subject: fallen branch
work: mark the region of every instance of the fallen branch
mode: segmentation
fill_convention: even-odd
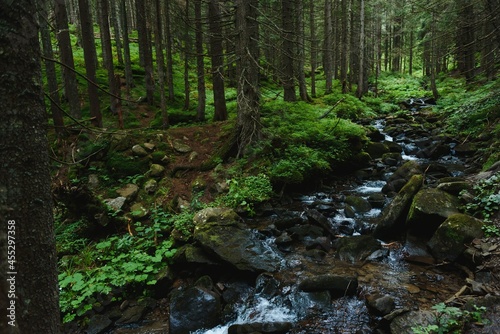
[[[330,109],[317,119],[322,119],[328,116],[339,104],[345,100],[345,97],[342,98],[335,103]]]

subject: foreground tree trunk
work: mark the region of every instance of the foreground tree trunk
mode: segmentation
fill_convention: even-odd
[[[295,31],[294,20],[294,16],[296,13],[294,6],[294,1],[288,0],[281,0],[282,10],[282,34],[283,44],[281,54],[282,83],[284,91],[284,100],[291,102],[296,101],[295,83],[294,76],[294,45],[295,39],[294,35]]]
[[[40,63],[40,51],[35,6],[37,2],[25,0],[0,1],[0,87],[0,131],[2,138],[0,146],[0,291],[0,333],[59,333],[60,326],[55,242],[53,226],[51,189],[46,131],[47,121],[42,91],[42,83]]]
[[[262,134],[262,126],[260,120],[260,113],[259,109],[260,105],[259,76],[259,69],[258,65],[259,51],[258,45],[259,37],[259,28],[257,19],[258,15],[258,0],[236,0],[236,55],[238,60],[237,67],[237,76],[238,80],[237,93],[238,114],[237,121],[237,132],[238,156],[244,155],[247,151],[248,147],[260,141]]]

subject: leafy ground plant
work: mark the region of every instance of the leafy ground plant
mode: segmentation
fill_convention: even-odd
[[[474,306],[474,311],[462,310],[459,308],[452,306],[448,306],[444,303],[440,303],[433,306],[432,309],[435,314],[435,323],[425,326],[418,326],[411,328],[415,334],[445,334],[452,333],[457,334],[462,333],[466,325],[470,323],[475,323],[484,324],[483,314],[487,311],[485,307]]]

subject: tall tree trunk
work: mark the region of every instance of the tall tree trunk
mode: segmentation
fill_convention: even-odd
[[[361,98],[365,92],[365,62],[365,56],[364,58],[365,52],[365,4],[364,0],[360,0],[360,22],[359,45],[359,74],[358,78],[357,97]]]
[[[115,80],[113,58],[109,21],[109,13],[108,0],[99,0],[98,5],[99,3],[101,18],[101,28],[100,26],[101,41],[103,49],[103,55],[105,54],[104,60],[104,64],[107,71],[108,77],[108,81],[109,91],[114,96],[110,96],[110,108],[112,113],[116,113],[117,109],[118,102],[116,97],[117,95]]]
[[[128,30],[128,17],[126,7],[126,0],[121,0],[120,7],[120,13],[122,24],[123,43],[124,55],[125,76],[126,84],[126,92],[127,98],[130,98],[130,90],[133,86],[133,80],[131,64],[130,45]]]
[[[195,42],[197,66],[197,85],[198,95],[197,118],[198,121],[205,121],[206,96],[205,78],[204,67],[204,60],[203,39],[202,16],[202,6],[201,8],[202,0],[194,0],[195,22]]]
[[[88,0],[78,0],[79,4],[80,19],[83,41],[85,65],[86,69],[86,76],[91,82],[88,83],[88,91],[90,110],[90,114],[92,118],[91,123],[97,127],[102,127],[102,116],[100,110],[100,106],[98,93],[98,89],[95,85],[96,81],[96,51],[94,41],[93,23],[89,8]]]
[[[185,96],[184,101],[184,105],[183,110],[189,110],[190,106],[190,85],[189,76],[190,66],[189,62],[190,58],[189,55],[191,48],[191,39],[189,31],[190,25],[189,12],[190,4],[189,0],[186,0],[185,5],[184,22],[184,32],[183,36],[184,42],[184,94]]]
[[[306,101],[311,101],[311,99],[308,95],[304,69],[305,63],[305,36],[304,21],[303,14],[304,16],[303,0],[295,0],[296,16],[295,14],[296,38],[296,68],[297,78],[299,89],[299,95],[301,100]]]
[[[51,100],[50,105],[50,109],[56,133],[60,136],[64,134],[64,123],[63,114],[60,108],[60,100],[58,91],[58,87],[55,64],[54,62],[46,59],[44,63],[49,95]],[[53,54],[50,31],[48,25],[48,5],[47,1],[41,1],[40,3],[39,18],[40,32],[43,51],[43,56],[49,59],[53,59],[54,55]]]
[[[173,58],[172,51],[173,47],[172,42],[172,36],[171,17],[170,8],[171,0],[166,0],[164,4],[165,4],[165,29],[166,51],[166,79],[168,90],[168,101],[173,102],[175,98],[174,86],[173,65]]]
[[[122,47],[122,43],[121,32],[118,16],[118,10],[116,2],[116,0],[110,0],[110,16],[111,26],[112,24],[115,39],[117,59],[119,64],[123,65]]]
[[[325,0],[324,9],[324,36],[323,59],[323,64],[325,76],[326,83],[325,84],[325,94],[332,94],[333,68],[332,69],[333,62],[333,49],[332,51],[333,45],[332,38],[333,34],[332,21],[332,0]]]
[[[139,45],[140,54],[142,55],[142,59],[145,72],[145,79],[146,93],[147,101],[149,105],[154,105],[154,89],[153,68],[153,64],[151,46],[151,39],[148,31],[147,24],[147,17],[146,10],[145,1],[136,1],[137,25]]]
[[[260,111],[259,71],[258,63],[259,55],[259,51],[258,0],[235,0],[236,8],[236,53],[238,61],[237,66],[238,79],[237,96],[238,107],[237,130],[238,156],[244,155],[248,150],[248,148],[261,140],[262,134],[262,126],[260,120]]]
[[[348,1],[342,1],[341,8],[342,15],[341,34],[341,43],[342,45],[340,71],[340,77],[342,88],[342,93],[348,93],[349,91],[348,73],[349,49],[349,29],[348,31],[349,23],[349,6]]]
[[[0,82],[0,132],[2,136],[0,148],[0,215],[1,219],[0,238],[0,332],[12,334],[25,333],[60,333],[60,325],[58,293],[57,259],[53,223],[53,203],[51,193],[50,163],[48,157],[49,148],[46,134],[47,118],[43,96],[40,60],[40,50],[36,12],[36,2],[27,0],[0,1],[0,71],[2,78]]]
[[[294,1],[288,0],[281,0],[282,9],[281,7],[282,19],[282,35],[283,41],[281,53],[281,59],[282,83],[284,91],[284,100],[289,102],[296,101],[295,83],[294,76],[294,46],[295,42],[294,32],[296,27],[294,27],[294,15],[296,14],[294,6]]]
[[[474,31],[475,21],[473,1],[469,0],[457,0],[457,8],[459,8],[457,39],[457,50],[458,68],[461,74],[465,76],[467,82],[471,82],[474,77],[475,65],[474,53],[475,53],[474,41],[475,37]]]
[[[311,95],[314,99],[316,96],[316,80],[317,58],[317,47],[318,47],[316,38],[316,34],[315,13],[314,0],[309,0],[309,20],[310,42],[310,51],[311,81]]]
[[[223,51],[222,36],[221,17],[219,0],[210,0],[208,6],[210,46],[211,59],[212,69],[211,67],[212,75],[214,106],[215,111],[214,114],[214,121],[222,121],[226,120],[228,116],[227,112],[225,96],[224,76],[223,71]]]
[[[165,68],[163,51],[162,42],[162,18],[161,11],[160,0],[155,0],[154,2],[156,15],[155,20],[154,32],[155,40],[155,44],[156,60],[158,75],[159,86],[160,96],[160,107],[162,118],[162,128],[166,129],[169,125],[169,121],[168,117],[166,101],[165,90]]]
[[[54,10],[57,29],[57,37],[60,54],[60,61],[67,66],[62,68],[65,96],[68,102],[71,116],[77,119],[81,119],[81,110],[76,75],[71,69],[75,69],[71,40],[69,32],[68,19],[66,6],[64,0],[54,0],[55,8]]]

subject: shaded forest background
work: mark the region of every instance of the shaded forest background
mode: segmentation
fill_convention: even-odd
[[[326,0],[322,1],[247,1],[191,0],[181,1],[75,0],[65,1],[46,1],[40,15],[41,32],[47,82],[47,96],[55,129],[62,134],[66,125],[88,119],[93,126],[103,127],[102,113],[109,111],[117,116],[118,122],[105,127],[127,127],[123,109],[140,99],[158,116],[154,126],[166,128],[171,124],[170,114],[196,110],[194,120],[212,119],[218,121],[228,119],[228,100],[237,100],[239,151],[244,152],[244,146],[261,138],[258,107],[261,95],[268,96],[279,86],[282,90],[278,97],[285,101],[308,100],[332,93],[336,83],[344,94],[352,92],[359,98],[379,95],[378,78],[382,72],[403,73],[424,78],[423,82],[437,99],[436,77],[441,73],[455,72],[469,83],[494,79],[498,63],[500,5],[497,0],[403,1]]]

